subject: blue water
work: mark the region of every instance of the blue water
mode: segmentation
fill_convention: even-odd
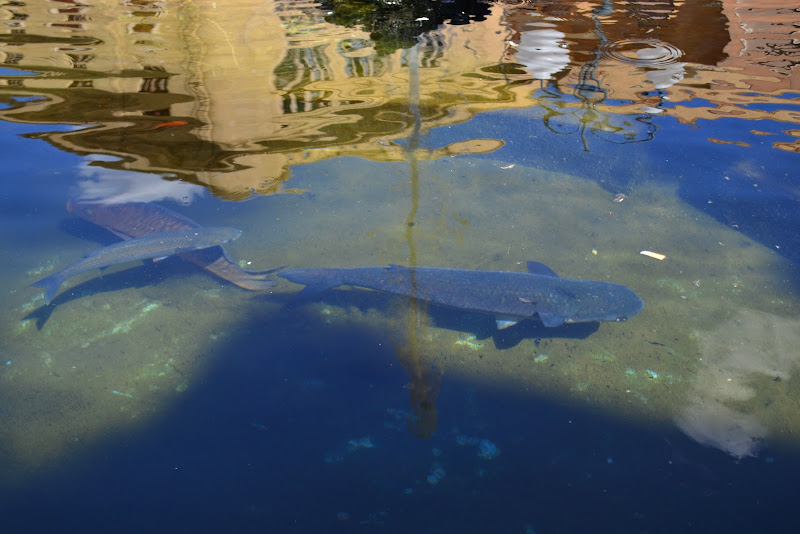
[[[354,325],[333,328],[303,308],[268,318],[254,316],[222,345],[201,355],[211,365],[202,380],[147,425],[113,429],[89,446],[77,446],[62,460],[0,494],[4,532],[354,532],[718,532],[794,532],[796,525],[792,503],[800,459],[796,449],[768,444],[757,457],[738,461],[714,449],[701,446],[677,431],[658,424],[618,418],[595,408],[562,402],[518,388],[481,385],[459,376],[445,374],[438,399],[439,427],[433,439],[419,440],[406,429],[407,376],[398,365],[389,332]],[[74,178],[44,172],[39,161],[53,167],[75,165],[75,159],[40,142],[17,137],[30,128],[5,126],[2,145],[8,153],[25,153],[25,158],[10,158],[14,171],[6,176],[2,210],[5,228],[32,223],[43,209],[58,213]],[[526,144],[507,144],[497,159],[544,164],[567,148],[554,146],[546,155]],[[464,126],[488,134],[501,119],[507,129],[525,118],[489,113]],[[702,183],[679,179],[683,194],[705,199]],[[661,156],[671,137],[669,119],[660,121]],[[68,228],[77,226],[66,214],[48,218]],[[479,455],[481,439],[498,456],[486,458]],[[630,188],[641,187],[646,179],[630,176]],[[83,223],[75,234],[97,236]],[[619,157],[611,147],[603,155],[612,163]],[[199,201],[207,213],[220,202]],[[593,159],[573,147],[572,157]],[[790,228],[773,239],[790,239]],[[435,130],[425,142],[438,143]]]
[[[114,432],[102,444],[71,458],[69,464],[37,478],[26,487],[2,496],[6,532],[43,532],[58,530],[137,532],[163,529],[178,532],[240,531],[341,532],[373,529],[392,532],[526,531],[529,526],[537,532],[792,532],[795,524],[791,504],[800,458],[792,452],[775,448],[758,459],[738,463],[711,449],[700,447],[676,432],[652,431],[583,409],[555,404],[545,398],[516,395],[446,378],[440,400],[441,432],[432,440],[418,440],[403,429],[388,410],[405,408],[396,393],[402,378],[388,364],[393,357],[390,351],[375,351],[376,333],[353,328],[299,340],[293,324],[275,325],[285,332],[285,341],[254,336],[231,340],[208,379],[149,428]],[[457,444],[457,434],[491,437],[502,453],[491,461],[478,457],[474,446]],[[348,450],[346,441],[369,434],[375,448]],[[440,465],[447,473],[436,486],[425,482],[434,465]],[[355,367],[359,353],[368,351],[372,365]],[[309,374],[320,382],[298,387]],[[342,457],[331,464],[322,460],[327,454]],[[254,348],[268,344],[270,353]]]
[[[797,154],[773,149],[772,142],[794,140],[784,133],[788,125],[774,121],[749,122],[736,119],[700,120],[690,126],[679,123],[671,117],[648,117],[654,132],[651,142],[635,144],[608,142],[589,134],[588,151],[579,135],[552,135],[529,110],[482,114],[462,126],[433,131],[422,139],[426,147],[438,147],[453,136],[467,138],[476,136],[507,138],[507,145],[483,157],[520,163],[551,171],[564,171],[565,165],[612,192],[630,192],[655,182],[677,187],[681,198],[697,209],[707,213],[726,225],[736,225],[737,230],[794,261],[800,261],[800,224],[796,193],[792,191],[798,177]],[[744,149],[733,145],[707,143],[708,137],[747,142],[750,146]],[[737,163],[748,162],[759,173],[753,177]],[[768,137],[747,132],[750,128],[773,133]],[[526,135],[508,137],[510,131],[525,131]]]
[[[28,50],[17,67],[2,68],[0,225],[0,533],[390,532],[403,533],[794,533],[799,528],[795,506],[800,459],[797,371],[800,358],[800,220],[798,154],[775,146],[796,141],[797,123],[764,118],[797,111],[799,93],[742,92],[715,102],[690,71],[666,89],[655,89],[642,70],[623,71],[643,85],[636,95],[654,109],[625,113],[627,80],[612,88],[597,112],[576,95],[591,87],[520,78],[513,52],[461,79],[491,81],[477,89],[474,110],[465,95],[423,95],[422,118],[401,97],[361,110],[371,95],[345,95],[349,80],[323,89],[304,87],[308,80],[323,82],[343,59],[317,45],[282,50],[287,60],[266,78],[284,104],[272,127],[291,131],[286,141],[257,123],[252,138],[238,131],[236,93],[209,106],[187,88],[221,81],[231,64],[206,65],[201,54],[180,56],[186,71],[176,74],[133,61],[119,74],[101,40],[47,43],[43,60]],[[49,307],[30,283],[119,238],[66,211],[66,201],[88,190],[99,196],[135,193],[206,225],[241,227],[244,235],[229,247],[234,261],[247,268],[352,266],[412,262],[473,269],[523,270],[526,260],[542,261],[564,276],[625,283],[645,299],[644,310],[627,322],[546,327],[534,319],[497,331],[493,317],[434,307],[418,310],[407,301],[376,292],[338,289],[299,303],[293,296],[299,288],[281,280],[274,290],[247,292],[177,258],[118,266],[68,281]],[[47,63],[55,46],[92,43],[113,72],[93,71],[93,55],[69,49],[53,56],[73,66],[39,71],[27,59]],[[281,178],[257,194],[247,158],[275,154],[292,159],[266,167]],[[346,57],[375,73],[412,63],[408,52],[389,58]],[[218,48],[245,66],[246,48],[213,20]],[[292,41],[330,26],[288,10]],[[162,28],[132,48],[172,61]],[[501,147],[486,153],[447,153],[444,148],[477,139],[499,140]],[[447,64],[445,38],[421,48],[425,69]],[[763,111],[758,120],[702,115],[737,100],[736,111]],[[414,416],[434,403],[437,423],[425,439]],[[708,408],[686,431],[678,428],[686,407]],[[530,107],[518,103],[508,87],[530,83]],[[484,20],[491,10],[482,5],[460,22]],[[587,55],[588,46],[553,74],[560,76]],[[192,21],[193,12],[167,12],[165,21]],[[680,92],[699,97],[674,103],[664,97]],[[57,137],[79,128],[98,128],[85,136]],[[225,142],[202,137],[221,125]],[[640,254],[645,248],[668,256],[663,262]],[[479,102],[499,88],[504,102]],[[422,122],[420,139],[410,133],[415,119]],[[592,66],[601,78],[612,61]],[[110,47],[115,54],[130,44],[123,39]],[[708,43],[722,57],[725,42]]]

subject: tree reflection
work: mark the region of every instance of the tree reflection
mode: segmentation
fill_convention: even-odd
[[[432,437],[438,425],[438,417],[436,405],[436,400],[441,388],[441,381],[444,370],[434,363],[426,364],[421,361],[416,353],[405,362],[410,378],[409,386],[410,394],[410,415],[407,421],[408,428],[415,436],[425,439]]]
[[[412,291],[408,301],[409,308],[407,342],[405,349],[397,351],[402,363],[409,376],[410,404],[411,414],[407,422],[409,430],[419,438],[430,438],[436,430],[438,419],[436,407],[436,398],[440,390],[442,371],[435,366],[426,365],[421,356],[422,349],[420,342],[426,323],[425,313],[422,302],[415,297],[416,289],[416,271],[411,269],[411,279]],[[404,151],[409,162],[410,175],[409,180],[411,204],[405,226],[405,238],[409,248],[409,266],[413,267],[417,266],[418,252],[414,237],[418,214],[420,181],[418,162],[416,156],[422,124],[422,118],[420,112],[419,43],[408,50],[409,82],[409,113],[413,119],[413,125]]]

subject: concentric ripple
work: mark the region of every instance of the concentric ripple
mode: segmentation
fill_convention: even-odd
[[[601,45],[600,52],[605,58],[640,67],[663,67],[677,62],[683,54],[683,51],[671,44],[655,39],[627,39]]]

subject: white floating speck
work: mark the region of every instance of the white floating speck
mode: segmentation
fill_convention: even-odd
[[[644,250],[639,253],[641,254],[658,260],[662,260],[667,259],[667,256],[659,253],[646,250]]]

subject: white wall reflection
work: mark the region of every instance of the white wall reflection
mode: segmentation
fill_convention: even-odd
[[[565,34],[553,28],[543,28],[526,32],[522,34],[516,56],[516,61],[524,65],[536,80],[551,80],[554,75],[567,67],[570,61],[569,50],[565,40]]]

